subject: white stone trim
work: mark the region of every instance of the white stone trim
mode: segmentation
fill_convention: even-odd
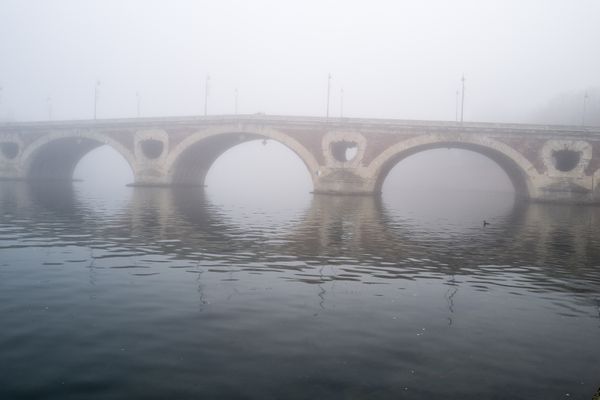
[[[110,137],[100,132],[94,131],[70,131],[66,132],[53,132],[45,134],[24,148],[21,156],[22,164],[22,171],[27,175],[37,152],[42,149],[45,145],[56,140],[71,138],[83,138],[92,140],[109,146],[121,154],[128,163],[134,175],[136,174],[136,166],[135,155],[123,145]]]
[[[576,178],[585,175],[584,171],[587,167],[592,157],[592,147],[589,143],[584,141],[562,140],[548,140],[542,148],[541,153],[542,158],[547,170],[548,177],[571,177]],[[568,171],[561,171],[555,167],[553,151],[569,150],[581,152],[581,156],[577,165],[572,169]]]

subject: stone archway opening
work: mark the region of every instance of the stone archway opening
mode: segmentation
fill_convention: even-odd
[[[169,171],[175,190],[179,192],[194,191],[194,187],[201,187],[211,207],[224,210],[233,225],[251,227],[256,230],[263,227],[271,233],[274,226],[291,224],[298,219],[298,215],[304,212],[310,203],[313,181],[306,162],[296,151],[276,139],[256,134],[244,133],[220,133],[208,136],[201,137],[185,147],[178,155]]]
[[[441,229],[449,235],[467,232],[474,227],[481,227],[484,220],[496,225],[502,222],[514,209],[517,190],[520,188],[517,177],[511,177],[505,166],[485,154],[469,149],[450,147],[425,149],[397,159],[396,163],[389,169],[382,185],[382,196],[384,205],[389,212],[404,221],[412,221],[425,231],[429,229],[437,231]]]
[[[74,182],[73,187],[78,198],[85,203],[94,203],[94,209],[108,211],[121,208],[130,199],[132,192],[128,185],[134,182],[134,175],[128,162],[119,152],[107,145],[102,145],[90,151],[81,157],[74,169],[73,176]]]
[[[78,136],[74,137],[65,136],[52,139],[37,146],[34,151],[27,156],[26,172],[28,180],[35,181],[60,181],[69,182],[75,180],[89,180],[97,182],[102,180],[111,185],[125,184],[133,182],[133,172],[129,163],[121,153],[109,145],[105,145],[102,141],[91,138]]]
[[[134,181],[134,174],[126,159],[118,152],[108,145],[103,145],[93,149],[81,157],[78,161],[73,172],[73,179],[82,182],[87,186],[107,188],[110,187],[124,187]]]
[[[487,156],[474,151],[458,148],[434,148],[414,153],[397,161],[387,174],[382,186],[382,191],[385,192],[398,189],[403,190],[441,190],[445,192],[450,191],[477,191],[514,192],[515,188],[513,183],[507,172],[495,161]]]
[[[415,142],[406,142],[391,148],[389,152],[376,163],[375,182],[376,191],[381,192],[384,185],[393,169],[404,160],[416,155],[415,161],[422,157],[427,158],[423,164],[435,174],[433,179],[424,176],[422,172],[416,171],[412,175],[422,184],[432,182],[434,187],[457,187],[468,190],[507,191],[512,187],[512,192],[520,197],[529,198],[532,194],[532,182],[531,171],[534,167],[519,154],[506,147],[502,143],[490,141],[480,143],[476,141],[437,141],[435,137]],[[450,170],[451,165],[442,158],[445,150],[450,155],[454,154],[455,159],[464,164],[463,172]],[[458,185],[451,180],[458,178],[468,179],[467,185]],[[496,176],[480,176],[483,172],[493,170]],[[477,160],[472,166],[465,162],[470,160]],[[435,183],[440,177],[443,183]],[[506,184],[507,179],[511,185]]]
[[[238,132],[232,131],[199,133],[191,137],[190,143],[184,143],[174,149],[168,161],[167,175],[172,186],[208,186],[214,187],[225,185],[224,181],[233,180],[226,184],[228,188],[253,186],[253,192],[260,192],[260,186],[269,185],[276,191],[284,192],[289,185],[307,193],[313,189],[313,175],[318,171],[318,165],[311,157],[304,148],[292,139],[280,133],[268,129],[266,133]],[[224,174],[223,162],[230,165],[229,172]]]
[[[289,148],[277,141],[264,138],[260,138],[235,145],[223,152],[211,165],[206,176],[205,184],[207,193],[211,198],[216,197],[225,201],[240,200],[247,202],[262,202],[291,203],[308,201],[312,187],[312,180],[310,174],[301,158]]]
[[[54,136],[34,144],[29,151],[25,153],[26,176],[40,195],[50,195],[57,192],[72,193],[82,201],[88,203],[94,203],[94,208],[105,210],[111,210],[124,204],[130,196],[130,190],[126,185],[133,182],[133,172],[130,162],[123,150],[104,143],[110,142],[110,138],[78,136]]]

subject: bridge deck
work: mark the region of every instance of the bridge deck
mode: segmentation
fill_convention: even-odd
[[[276,116],[261,114],[244,115],[188,116],[83,120],[45,121],[23,122],[0,122],[0,133],[25,133],[39,130],[74,129],[92,129],[147,128],[167,125],[172,127],[183,126],[200,126],[223,125],[227,124],[238,125],[250,124],[255,125],[297,127],[328,127],[341,130],[346,129],[356,130],[365,129],[388,132],[396,130],[421,130],[426,129],[438,133],[456,133],[461,132],[473,134],[480,133],[485,134],[494,133],[523,135],[527,134],[555,136],[568,136],[574,138],[600,137],[600,127],[504,123],[478,122],[465,122],[389,119],[349,118],[334,118],[295,116]]]

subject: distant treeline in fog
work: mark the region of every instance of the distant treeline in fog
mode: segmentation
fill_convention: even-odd
[[[600,88],[594,88],[584,91],[562,93],[552,99],[531,116],[531,122],[536,123],[549,124],[572,125],[600,126]]]

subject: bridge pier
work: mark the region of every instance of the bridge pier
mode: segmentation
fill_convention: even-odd
[[[592,176],[582,177],[555,177],[541,176],[530,198],[532,201],[541,202],[563,203],[572,204],[600,204],[600,192],[595,184],[596,179]]]
[[[321,168],[313,179],[314,185],[313,193],[320,194],[343,195],[373,195],[379,193],[376,187],[376,180],[372,177],[365,177],[347,169]]]

